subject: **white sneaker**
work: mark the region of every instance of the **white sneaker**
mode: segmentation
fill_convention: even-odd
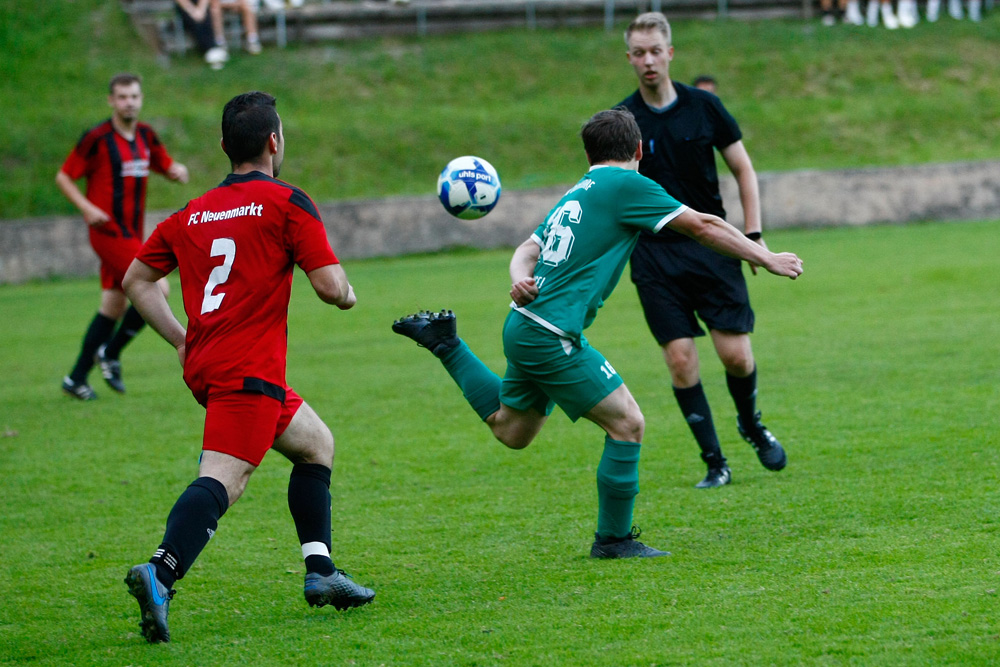
[[[963,12],[962,7],[961,0],[949,0],[948,6],[948,10],[949,14],[953,19],[960,20],[963,18]]]
[[[869,0],[866,10],[867,17],[867,25],[870,27],[876,27],[879,22],[879,10],[880,4],[879,0]]]
[[[979,22],[982,20],[982,14],[981,10],[982,4],[982,0],[969,0],[968,5],[968,14],[970,21]]]
[[[262,51],[262,45],[257,34],[253,34],[247,38],[245,47],[247,52],[252,55],[259,55]]]
[[[844,20],[845,23],[847,23],[858,26],[864,25],[865,21],[860,11],[858,0],[852,0],[847,4]]]
[[[228,51],[225,47],[217,46],[208,50],[205,54],[205,60],[212,70],[221,70],[229,59]]]
[[[928,22],[935,22],[939,19],[940,5],[940,0],[928,0],[926,10],[926,18]]]
[[[893,11],[891,4],[887,3],[881,4],[881,15],[883,24],[887,29],[892,30],[898,29],[900,27],[900,23]]]
[[[836,20],[832,13],[825,13],[822,17],[821,22],[823,26],[831,27],[836,24]]]

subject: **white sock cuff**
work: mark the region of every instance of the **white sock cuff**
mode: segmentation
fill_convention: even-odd
[[[301,545],[303,558],[316,555],[321,556],[330,557],[330,553],[327,545],[321,542],[310,542]]]

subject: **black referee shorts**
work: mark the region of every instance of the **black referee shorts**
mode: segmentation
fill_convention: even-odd
[[[705,332],[698,323],[699,318],[709,329],[739,333],[752,333],[755,320],[740,260],[721,255],[693,241],[672,243],[639,241],[631,257],[631,277],[636,286],[647,323],[655,339],[661,346],[675,339],[705,336]]]

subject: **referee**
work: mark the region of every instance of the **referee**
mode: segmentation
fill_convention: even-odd
[[[731,472],[723,455],[700,378],[698,352],[693,338],[705,335],[698,319],[707,327],[718,355],[725,368],[728,388],[736,406],[738,432],[755,450],[763,467],[777,472],[786,466],[786,455],[779,441],[762,425],[756,408],[757,372],[749,337],[755,323],[740,260],[722,256],[667,228],[657,236],[643,232],[631,257],[631,273],[650,329],[663,350],[677,402],[699,446],[708,472],[697,488],[719,487],[731,483]],[[661,185],[676,199],[694,209],[724,218],[714,151],[718,150],[736,179],[744,215],[746,236],[766,248],[761,233],[761,220],[757,177],[744,145],[738,124],[715,95],[671,80],[668,69],[673,56],[670,25],[662,13],[653,12],[636,16],[626,31],[627,56],[638,78],[638,90],[621,103],[633,113],[643,135],[643,156],[638,171]]]

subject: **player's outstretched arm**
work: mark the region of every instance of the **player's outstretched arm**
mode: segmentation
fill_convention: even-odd
[[[122,282],[123,288],[127,296],[146,322],[166,340],[177,349],[182,366],[184,362],[184,347],[186,330],[175,317],[168,304],[165,296],[157,282],[166,274],[135,258],[131,264]]]
[[[166,177],[170,180],[178,182],[185,185],[189,179],[189,172],[185,165],[177,162],[173,162],[166,172]]]
[[[792,253],[772,253],[765,247],[745,237],[743,233],[719,217],[688,209],[669,223],[671,229],[689,236],[700,243],[724,255],[744,260],[766,269],[771,273],[794,279],[803,272],[802,261]]]
[[[529,238],[516,249],[511,261],[509,268],[512,286],[509,294],[516,305],[525,306],[536,298],[539,292],[534,276],[534,270],[541,252],[541,248],[533,239]]]
[[[357,300],[352,286],[349,282],[345,272],[340,264],[332,264],[312,270],[306,274],[314,290],[319,298],[326,303],[336,306],[342,310],[347,310],[354,306]]]

